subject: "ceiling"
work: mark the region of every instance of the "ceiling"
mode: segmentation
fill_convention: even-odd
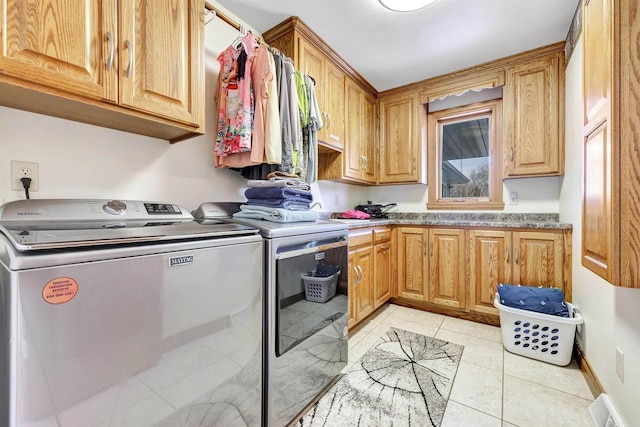
[[[385,90],[454,71],[560,41],[565,39],[579,0],[437,0],[434,4],[414,12],[401,13],[388,10],[376,0],[217,0],[218,3],[256,30],[264,32],[291,16],[298,16],[380,92]]]

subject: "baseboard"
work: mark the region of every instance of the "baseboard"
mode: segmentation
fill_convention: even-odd
[[[575,346],[574,356],[581,370],[589,388],[595,399],[597,397],[601,394],[606,392],[598,379],[594,371],[588,362],[584,354],[581,349],[577,346]]]
[[[474,312],[466,311],[460,309],[445,307],[441,305],[422,301],[418,301],[402,298],[390,298],[390,303],[416,309],[463,319],[495,326],[499,326],[500,324],[498,315],[494,315]]]

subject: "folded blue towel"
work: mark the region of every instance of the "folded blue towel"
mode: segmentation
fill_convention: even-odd
[[[265,199],[263,198],[281,199],[285,198],[300,201],[305,201],[312,202],[313,198],[311,192],[292,188],[268,187],[263,187],[259,188],[250,188],[245,191],[245,197],[248,199]]]
[[[570,317],[569,313],[562,290],[551,288],[543,288],[515,285],[499,284],[497,288],[501,304],[510,307],[564,317]]]
[[[233,218],[239,218],[260,219],[273,222],[284,223],[311,221],[316,221],[319,217],[318,212],[313,210],[305,211],[292,211],[287,209],[266,207],[255,205],[241,205],[240,207],[241,211],[233,214]]]
[[[257,199],[251,198],[247,200],[246,204],[252,206],[254,205],[270,207],[281,208],[291,210],[302,211],[306,211],[310,209],[310,202],[306,200],[302,201],[298,200],[282,199]]]

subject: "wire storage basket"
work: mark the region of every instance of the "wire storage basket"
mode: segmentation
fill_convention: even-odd
[[[301,276],[304,282],[305,290],[305,299],[308,301],[323,303],[335,296],[338,278],[340,271],[339,271],[327,277],[321,277],[313,276],[313,273],[302,274]]]
[[[583,319],[572,304],[566,303],[571,317],[568,318],[509,307],[501,304],[498,293],[495,294],[494,305],[499,311],[502,337],[504,347],[509,352],[560,366],[565,366],[571,362],[576,326],[583,323]]]

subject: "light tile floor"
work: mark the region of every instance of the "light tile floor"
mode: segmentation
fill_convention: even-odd
[[[580,370],[574,360],[565,368],[512,354],[503,349],[500,328],[422,311],[387,303],[350,333],[349,342],[349,363],[345,369],[349,369],[391,326],[466,346],[453,385],[441,427],[550,427],[554,426],[591,427],[592,423],[587,408],[593,402],[593,397]]]

